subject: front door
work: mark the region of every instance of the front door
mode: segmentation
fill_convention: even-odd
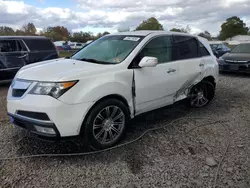
[[[173,97],[178,89],[179,85],[178,80],[178,76],[179,68],[177,63],[172,61],[172,40],[171,36],[161,36],[151,40],[142,50],[136,57],[135,60],[138,64],[142,58],[146,56],[155,57],[158,59],[158,65],[155,67],[151,67],[134,69],[134,74],[136,93],[135,104],[136,102],[136,114],[138,114],[171,104],[173,103]]]

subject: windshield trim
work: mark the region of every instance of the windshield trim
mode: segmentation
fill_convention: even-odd
[[[121,36],[125,38],[126,37],[140,37],[140,38],[139,42],[135,45],[127,55],[128,56],[125,56],[123,60],[119,62],[107,62],[107,64],[102,64],[104,65],[108,65],[112,64],[115,65],[120,64],[126,60],[127,58],[135,49],[144,39],[147,36],[139,35],[124,35],[114,34],[116,35],[112,34],[114,35],[107,35],[95,40],[90,43],[86,45],[82,48],[80,49],[76,52],[70,56],[70,59],[74,59],[75,58],[71,58],[78,53],[86,47],[94,42],[98,40],[101,40],[107,37],[116,36]],[[96,63],[94,62],[89,62],[92,63]],[[74,60],[78,60],[80,59],[76,59]],[[104,62],[106,61],[101,61]],[[97,61],[99,61],[98,59]]]

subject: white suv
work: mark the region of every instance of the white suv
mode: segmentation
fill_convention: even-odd
[[[80,135],[88,145],[95,149],[101,149],[109,147],[117,143],[124,134],[126,125],[130,119],[138,115],[176,102],[185,99],[193,107],[202,107],[208,104],[214,97],[218,71],[218,64],[206,39],[187,34],[158,31],[134,31],[107,35],[89,44],[70,58],[64,58],[37,63],[23,67],[16,75],[9,89],[7,102],[8,113],[12,121],[16,125],[43,137],[50,138],[60,138]]]

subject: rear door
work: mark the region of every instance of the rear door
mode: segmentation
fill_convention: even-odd
[[[138,65],[141,59],[146,56],[155,57],[158,59],[158,64],[156,67],[152,67],[140,68],[134,69],[134,76],[136,92],[136,114],[138,114],[164,106],[168,105],[173,103],[173,98],[178,88],[178,75],[179,70],[177,62],[172,61],[172,36],[158,36],[147,43],[146,45],[136,57],[134,60],[137,63],[132,63]]]
[[[176,97],[177,97],[183,94],[183,92],[195,82],[195,80],[199,79],[201,75],[204,70],[205,62],[203,58],[199,56],[199,46],[198,41],[195,37],[189,36],[174,35],[173,37],[174,43],[174,58],[178,64],[179,68],[179,77],[180,87],[179,89]]]
[[[27,60],[27,55],[28,57],[27,51],[22,48],[19,40],[1,40],[0,43],[0,53],[2,57],[0,60],[4,62],[0,62],[1,63],[0,78],[2,80],[12,79],[20,68],[26,64]]]
[[[28,39],[24,39],[24,41],[30,50],[29,59],[28,65],[29,64],[34,63],[47,60],[58,58],[58,54],[54,45],[49,39],[45,38],[37,38],[39,39],[34,38],[30,38]]]

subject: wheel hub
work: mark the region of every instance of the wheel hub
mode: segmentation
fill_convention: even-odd
[[[104,120],[103,126],[104,124],[103,128],[106,130],[110,130],[113,124],[113,121],[111,119],[108,119]]]
[[[202,91],[198,92],[197,95],[198,99],[199,99],[203,98],[204,94]]]

